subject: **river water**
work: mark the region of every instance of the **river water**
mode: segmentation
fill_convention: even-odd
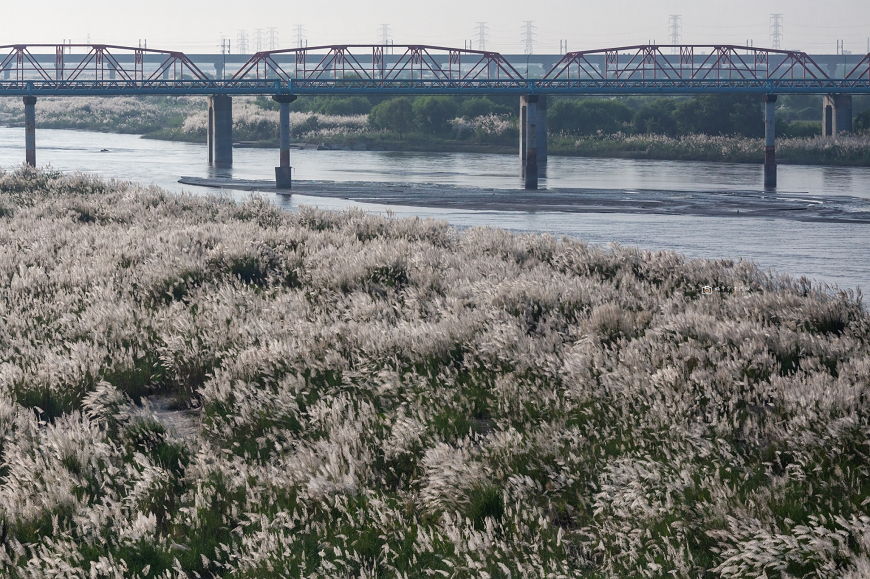
[[[703,258],[739,258],[755,261],[760,267],[845,288],[870,287],[870,225],[857,223],[817,223],[780,219],[675,215],[536,211],[534,206],[518,207],[516,211],[489,211],[359,203],[347,200],[294,194],[274,196],[276,203],[291,210],[303,204],[329,208],[357,206],[380,213],[389,209],[396,215],[443,218],[460,227],[482,225],[576,237],[595,244],[616,243],[656,250],[663,249]],[[173,191],[185,190],[205,193],[213,190],[178,184],[180,176],[273,179],[278,150],[262,149],[235,149],[233,169],[220,171],[207,167],[205,145],[146,140],[134,135],[44,129],[37,131],[37,162],[66,172],[81,171],[158,186]],[[520,190],[517,156],[462,153],[413,153],[299,150],[291,152],[295,180],[389,183],[434,183],[453,186]],[[546,177],[540,181],[540,188],[588,188],[631,192],[638,189],[672,191],[758,191],[762,182],[762,166],[696,162],[550,157]],[[840,195],[865,199],[870,209],[870,168],[813,167],[780,165],[778,191],[816,195],[822,200]],[[24,159],[24,129],[0,127],[0,167],[9,170]]]

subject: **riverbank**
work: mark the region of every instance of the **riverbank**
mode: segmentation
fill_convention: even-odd
[[[0,176],[0,307],[0,331],[9,347],[0,369],[0,571],[11,576],[210,576],[253,577],[362,575],[564,577],[665,575],[739,578],[781,569],[792,575],[859,576],[870,559],[865,417],[870,415],[870,318],[857,296],[762,272],[748,261],[690,260],[673,253],[601,247],[545,235],[515,235],[496,228],[453,229],[444,222],[314,210],[284,211],[256,196],[237,204],[224,197],[196,197],[85,177],[25,169]],[[180,436],[167,429],[165,415],[189,406]],[[156,393],[175,398],[151,409],[139,403]]]

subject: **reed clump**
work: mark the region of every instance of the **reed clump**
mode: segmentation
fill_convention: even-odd
[[[156,188],[24,168],[0,175],[0,571],[4,577],[614,577],[860,577],[870,568],[870,423],[870,319],[859,294],[765,273],[743,260],[689,260],[677,254],[479,228],[457,231],[443,222],[311,209],[285,213],[256,195],[244,202],[170,194]],[[146,408],[154,393],[172,396],[195,417],[196,436],[177,436]]]

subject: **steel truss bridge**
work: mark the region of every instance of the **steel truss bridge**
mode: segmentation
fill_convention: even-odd
[[[870,55],[831,58],[799,52],[730,45],[641,45],[573,52],[551,58],[549,64],[536,57],[532,74],[529,56],[506,57],[496,52],[418,45],[336,45],[259,52],[241,61],[240,55],[186,55],[180,52],[98,44],[60,45],[0,45],[0,95],[13,96],[259,95],[476,94],[609,94],[685,94],[708,93],[806,94],[870,94]],[[215,66],[215,74],[206,74],[201,67],[205,61]]]

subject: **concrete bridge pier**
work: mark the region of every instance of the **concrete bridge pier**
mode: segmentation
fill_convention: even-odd
[[[547,126],[547,95],[542,94],[538,95],[537,112],[538,117],[537,132],[537,159],[539,170],[539,176],[546,177],[546,171],[548,155],[547,144],[548,139]]]
[[[214,63],[215,75],[215,80],[219,80],[223,79],[223,76],[224,66],[222,62],[216,62]]]
[[[273,95],[272,99],[280,104],[279,121],[279,166],[275,167],[276,183],[276,189],[292,189],[292,169],[290,165],[290,149],[289,151],[290,139],[289,104],[298,98],[294,95]]]
[[[823,97],[823,129],[822,134],[826,137],[836,137],[839,133],[852,133],[852,95],[846,94],[830,94]]]
[[[519,128],[521,176],[526,190],[536,190],[538,186],[538,124],[539,120],[537,107],[539,99],[539,95],[521,95],[520,100],[520,119]]]
[[[36,167],[35,131],[35,106],[37,98],[33,96],[25,96],[23,99],[25,110],[25,131],[26,153],[26,163],[32,167]]]
[[[208,161],[211,166],[222,168],[231,167],[233,159],[232,114],[232,97],[225,95],[211,95],[208,99],[208,120],[207,139]]]
[[[777,185],[777,171],[775,151],[775,104],[777,99],[777,95],[769,94],[763,95],[764,107],[765,129],[765,151],[764,174],[764,188],[775,188]]]

